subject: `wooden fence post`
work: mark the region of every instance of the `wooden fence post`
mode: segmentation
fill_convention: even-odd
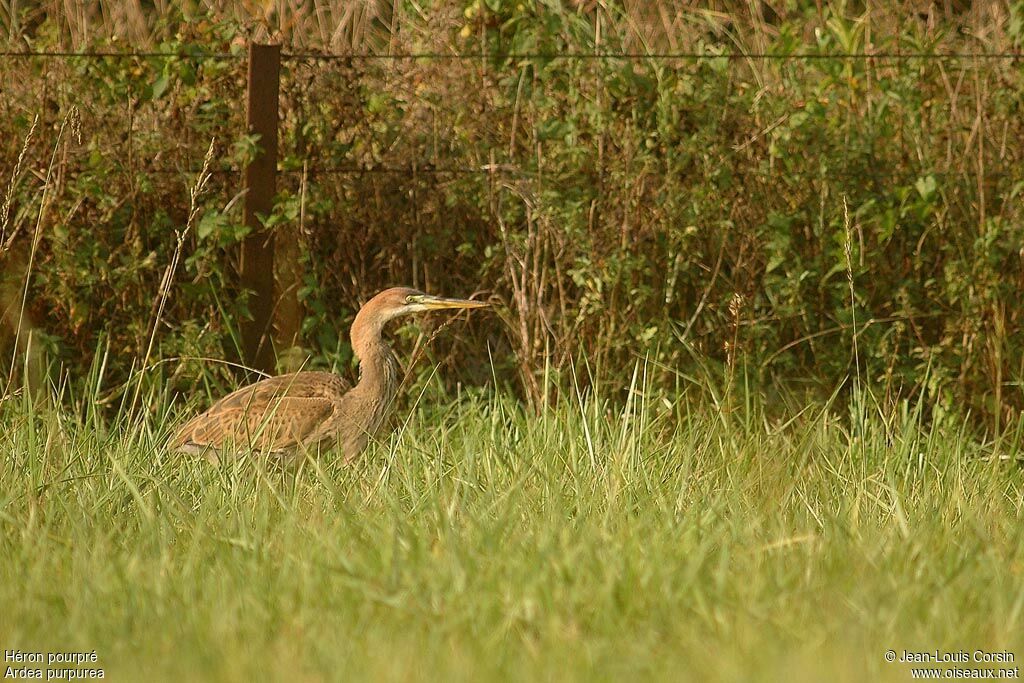
[[[250,292],[249,307],[253,319],[242,321],[240,328],[245,364],[267,373],[274,374],[276,362],[272,339],[272,321],[274,305],[274,240],[272,232],[263,230],[258,215],[269,215],[273,207],[277,175],[280,66],[280,45],[249,44],[247,121],[249,135],[258,134],[260,151],[245,169],[244,223],[252,230],[241,244],[240,285]]]

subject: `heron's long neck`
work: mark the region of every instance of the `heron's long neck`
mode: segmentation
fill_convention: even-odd
[[[366,416],[369,426],[375,429],[378,425],[372,424],[383,420],[392,403],[397,391],[399,366],[391,348],[382,338],[382,324],[361,320],[358,315],[351,333],[353,351],[359,360],[359,381],[353,391],[362,399],[361,403],[369,409]]]
[[[359,372],[360,376],[357,387],[376,397],[386,398],[389,404],[393,398],[398,384],[398,363],[389,345],[378,337],[372,344],[365,345],[362,349],[355,350],[359,361]]]

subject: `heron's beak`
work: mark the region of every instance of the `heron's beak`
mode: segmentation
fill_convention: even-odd
[[[417,303],[427,310],[454,309],[469,309],[486,307],[490,306],[487,302],[453,298],[440,297],[429,295],[424,295],[419,297]]]

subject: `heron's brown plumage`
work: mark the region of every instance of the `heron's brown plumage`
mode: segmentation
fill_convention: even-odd
[[[172,449],[197,452],[230,444],[240,449],[282,452],[309,445],[324,424],[340,411],[341,402],[350,387],[342,378],[326,372],[301,372],[269,378],[239,389],[216,402],[205,412],[191,419],[179,429],[171,443]]]
[[[169,441],[171,450],[189,453],[233,452],[238,453],[250,451],[279,454],[316,449],[339,443],[347,461],[357,456],[386,421],[398,387],[398,363],[382,336],[384,325],[393,318],[418,311],[445,308],[473,308],[487,305],[481,302],[433,297],[409,288],[393,288],[376,295],[358,313],[351,329],[352,350],[360,361],[360,380],[354,388],[337,375],[324,372],[300,372],[265,379],[237,390],[214,403],[208,410],[185,423]]]

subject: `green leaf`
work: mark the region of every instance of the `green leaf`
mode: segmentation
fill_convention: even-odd
[[[202,240],[217,232],[221,231],[227,223],[227,219],[224,215],[217,212],[207,212],[201,219],[196,228],[197,236]]]
[[[936,177],[929,175],[919,179],[915,183],[915,187],[922,199],[929,200],[934,194],[937,187]]]
[[[159,99],[166,91],[169,85],[169,77],[165,74],[161,74],[152,85],[152,99]]]

